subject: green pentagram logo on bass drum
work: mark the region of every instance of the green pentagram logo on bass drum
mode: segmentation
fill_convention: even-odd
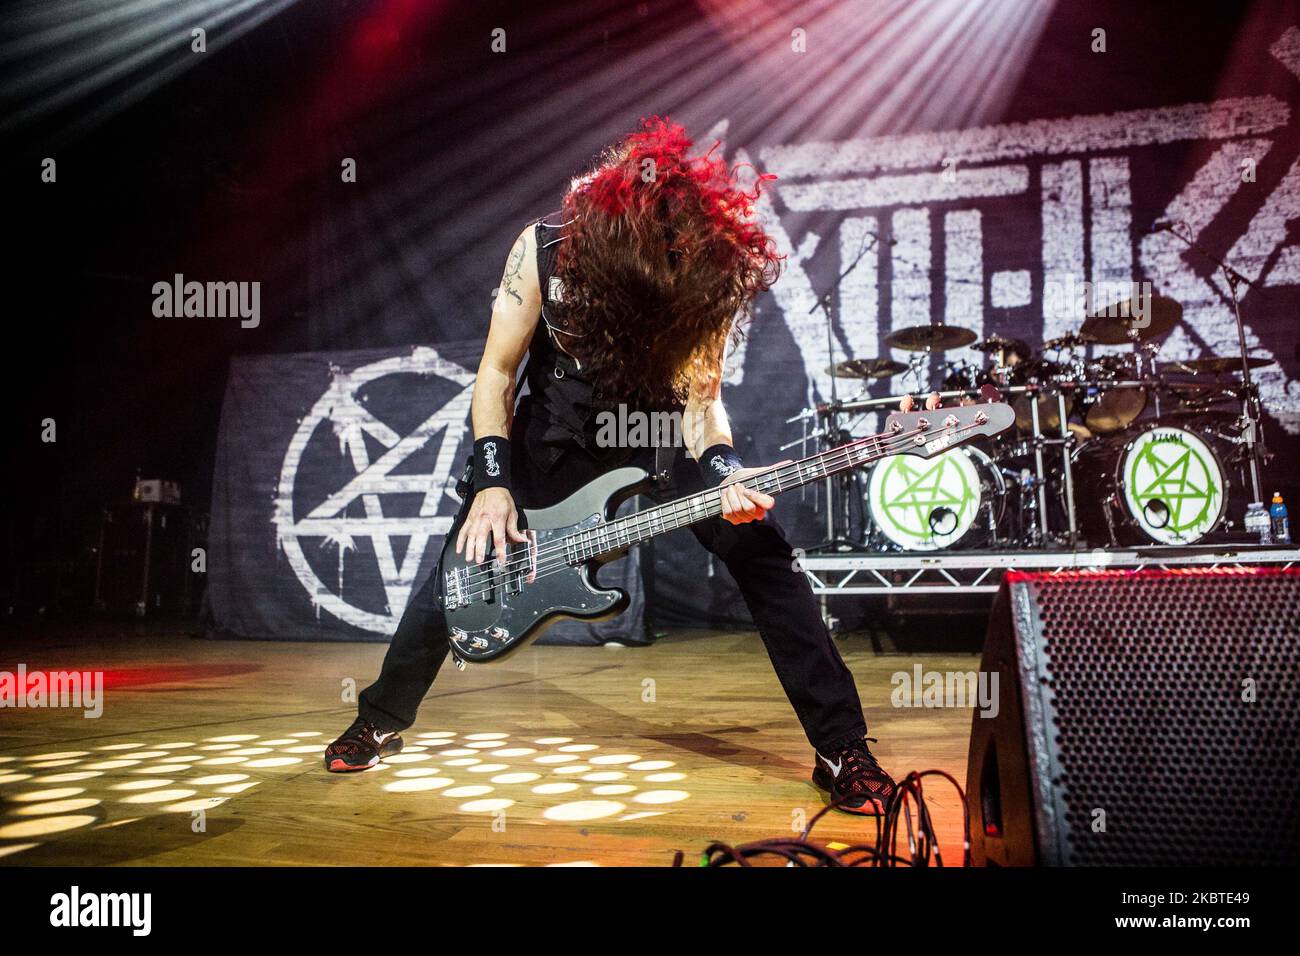
[[[905,455],[892,456],[884,459],[872,471],[869,489],[870,508],[879,530],[895,543],[910,550],[932,550],[951,545],[965,534],[975,519],[980,500],[979,478],[974,465],[964,450],[957,449],[927,460]]]
[[[1126,448],[1123,468],[1126,504],[1141,528],[1156,541],[1169,544],[1188,543],[1199,539],[1217,524],[1223,509],[1223,474],[1216,457],[1209,447],[1193,433],[1178,428],[1158,427],[1144,432]]]

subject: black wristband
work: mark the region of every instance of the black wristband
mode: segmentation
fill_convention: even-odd
[[[508,439],[498,436],[487,436],[474,441],[474,466],[473,487],[477,491],[492,487],[510,488],[511,466],[510,443]]]
[[[722,443],[708,447],[697,462],[706,485],[717,488],[733,472],[744,467],[742,461],[732,446]]]

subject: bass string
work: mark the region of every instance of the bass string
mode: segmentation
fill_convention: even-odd
[[[524,584],[532,584],[550,575],[565,571],[576,566],[566,558],[552,550],[551,556],[544,562],[538,562],[531,580],[524,580]],[[478,575],[478,579],[470,585],[465,596],[470,600],[487,596],[493,593],[494,586],[490,579],[493,572],[485,571]],[[599,551],[587,558],[581,558],[585,561],[620,548],[624,545],[620,545],[615,548]]]
[[[813,455],[771,471],[754,475],[746,485],[762,491],[758,484],[777,477],[775,490],[782,491],[779,473],[794,469],[794,477],[804,477],[802,467],[805,462],[820,460],[824,463],[824,473],[813,480],[819,480],[844,464],[852,464],[854,454],[859,449],[873,443],[882,447],[885,442],[904,444],[920,431],[868,436],[824,453]],[[691,502],[707,498],[711,507],[721,501],[721,490],[713,489],[708,492],[697,494],[606,523],[593,530],[607,535],[613,530],[616,540],[619,527],[630,527],[633,531],[653,529],[654,513],[666,511],[671,521],[683,516],[690,518],[694,509]],[[534,559],[524,557],[506,562],[497,569],[485,561],[466,580],[466,584],[477,584],[481,578],[496,574],[505,575],[522,572],[533,566]],[[537,552],[536,564],[539,569],[543,560],[562,552],[567,555],[569,545],[581,546],[581,536],[591,532],[577,532],[549,543]],[[583,557],[588,560],[608,551],[599,551]],[[704,520],[709,515],[703,515],[696,520]],[[665,519],[659,518],[662,527]]]
[[[565,556],[556,561],[544,560],[536,564],[531,578],[523,583],[532,583],[550,574],[562,572],[574,564]],[[494,585],[490,582],[491,570],[476,573],[477,580],[473,580],[466,597],[471,600],[492,593]],[[824,460],[828,462],[835,460],[839,463],[852,463],[852,456],[850,446],[842,446],[843,450],[837,449],[834,454],[827,453]],[[909,439],[907,435],[897,435],[884,439],[890,443],[888,447],[891,452],[895,446],[906,444]],[[583,561],[622,547],[618,546],[596,552]],[[530,565],[519,561],[514,567],[514,573],[522,573],[522,569]],[[551,549],[547,552],[547,558],[559,551],[564,550],[563,546]],[[682,502],[676,502],[669,506],[676,512],[680,512]],[[512,570],[512,565],[505,565],[502,571],[503,576]],[[884,445],[879,436],[871,436],[878,444]],[[753,476],[757,478],[772,478],[774,473],[766,475]],[[960,430],[964,431],[975,426],[967,426]],[[690,517],[690,511],[687,507],[687,516]],[[486,577],[490,580],[481,580]],[[783,466],[789,468],[793,466]]]
[[[565,538],[557,542],[557,546],[549,547],[538,554],[545,553],[549,563],[538,562],[536,566],[537,570],[534,574],[532,580],[534,582],[539,579],[554,573],[557,573],[573,566],[567,559],[562,557],[558,562],[549,560],[554,555],[567,549],[560,543],[568,540],[568,536]],[[884,448],[884,442],[889,442],[889,448],[891,452],[894,448],[900,445],[905,445],[915,433],[905,433],[894,436],[884,437],[882,441],[882,436],[869,436],[870,440],[880,441]],[[502,567],[499,573],[503,576],[509,573],[518,573],[524,569],[531,566],[531,562],[525,559],[520,561],[512,562]],[[837,449],[832,453],[825,453],[828,457],[824,460],[830,462],[832,457],[838,459],[842,457],[843,459],[840,464],[851,462],[853,456],[847,453],[842,456],[838,452],[852,448],[858,443],[854,443],[850,445],[841,446],[841,449]],[[490,569],[477,572],[468,579],[475,585],[485,583],[481,580],[474,580],[475,577],[481,578],[486,577],[490,577],[494,572]],[[490,584],[485,588],[481,588],[469,591],[467,597],[473,599],[485,594],[489,594],[493,591]],[[675,509],[684,502],[693,500],[689,498],[660,507],[671,507]],[[974,425],[964,426],[957,431],[966,431],[978,426]],[[601,551],[582,560],[588,560],[608,551]],[[764,475],[756,475],[755,478],[771,477],[771,473]],[[638,517],[636,514],[620,521]],[[791,468],[795,465],[783,466],[785,468]],[[648,513],[642,511],[642,515]],[[689,517],[689,508],[687,513]],[[651,526],[647,525],[647,529]]]
[[[904,446],[918,432],[902,433],[892,436],[871,436],[858,442],[847,444],[839,448],[822,454],[826,455],[825,461],[829,462],[833,459],[842,459],[833,467],[852,462],[852,455],[848,450],[863,442],[874,441],[885,447],[884,443],[889,442],[886,454],[890,453],[897,447]],[[467,578],[467,584],[487,584],[487,588],[481,588],[469,592],[468,597],[472,599],[484,594],[490,594],[493,586],[482,579],[491,577],[494,573],[498,573],[504,576],[510,573],[519,573],[533,565],[526,558],[502,566],[500,572],[494,572],[490,567],[476,572]],[[533,581],[552,573],[555,573],[573,565],[566,557],[562,557],[558,562],[545,563],[539,560],[536,565],[537,570],[533,575]],[[548,559],[555,554],[566,551],[564,543],[573,536],[567,536],[554,545],[544,549],[538,554],[544,554]],[[675,512],[680,513],[686,502],[693,500],[696,496],[689,498],[660,507],[673,508]],[[586,556],[581,560],[587,560],[620,548],[625,545],[618,546]],[[653,509],[648,510],[618,521],[626,521],[646,514]],[[782,470],[793,468],[802,462],[811,459],[805,459],[788,466],[783,466]],[[773,473],[769,473],[753,476],[758,479],[773,477]],[[967,431],[978,426],[976,424],[961,427],[958,431]],[[686,506],[685,514],[690,517],[690,508]],[[809,456],[815,458],[820,456]]]

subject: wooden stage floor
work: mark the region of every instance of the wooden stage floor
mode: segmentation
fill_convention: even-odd
[[[93,720],[72,709],[0,709],[0,865],[668,865],[679,848],[691,864],[710,841],[743,842],[785,835],[824,804],[809,779],[812,754],[754,633],[678,633],[648,648],[531,647],[498,664],[443,671],[397,759],[361,774],[324,773],[320,751],[355,715],[344,688],[364,688],[375,676],[385,647],[379,644],[200,641],[175,633],[102,633],[88,638],[18,632],[1,634],[0,670],[104,670],[106,685],[103,716]],[[891,679],[897,672],[976,670],[975,654],[879,654],[861,637],[839,644],[856,677],[881,763],[894,774],[937,767],[963,781],[971,711],[967,708],[896,708],[890,705]],[[948,866],[961,862],[961,807],[953,788],[936,780],[926,791]],[[831,814],[813,832],[822,842],[870,842],[874,819]]]

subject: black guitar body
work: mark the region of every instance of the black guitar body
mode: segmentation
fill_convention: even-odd
[[[600,566],[627,552],[604,553],[598,558],[571,563],[561,540],[572,533],[594,529],[610,520],[623,500],[651,486],[650,476],[642,468],[626,467],[604,474],[554,506],[521,511],[520,525],[530,539],[528,544],[511,543],[505,572],[496,565],[492,550],[482,565],[467,565],[465,557],[456,553],[454,536],[448,536],[442,552],[440,591],[453,652],[465,662],[478,663],[499,659],[539,636],[551,622],[564,618],[595,620],[616,616],[628,606],[630,596],[622,589],[598,587],[595,578]]]

